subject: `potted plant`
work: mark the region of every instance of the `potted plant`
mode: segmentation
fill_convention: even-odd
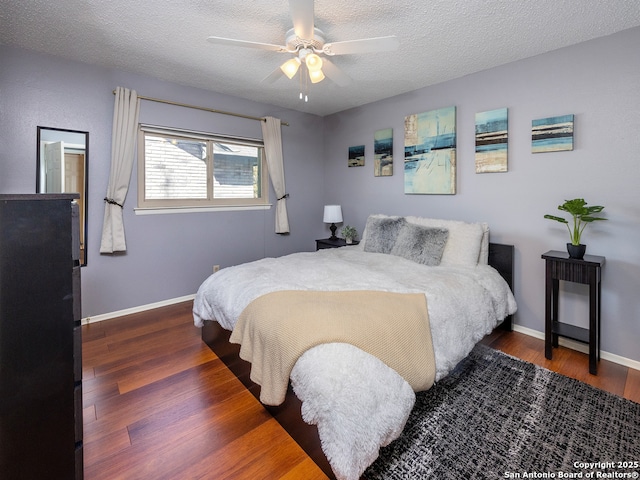
[[[566,224],[569,231],[571,242],[566,244],[570,258],[582,259],[586,250],[586,245],[581,243],[581,235],[587,225],[593,221],[607,220],[606,218],[593,216],[593,214],[601,212],[606,207],[602,206],[588,206],[584,199],[578,197],[577,199],[567,200],[561,205],[557,206],[559,210],[569,213],[573,218],[573,223],[571,226],[568,220],[562,217],[546,214],[543,218],[554,220]]]
[[[341,229],[341,233],[345,239],[347,244],[352,244],[354,239],[356,238],[358,234],[356,229],[354,227],[347,225],[346,225]]]

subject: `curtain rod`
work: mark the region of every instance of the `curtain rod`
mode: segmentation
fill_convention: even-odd
[[[188,108],[196,109],[206,111],[212,113],[222,114],[244,118],[259,121],[265,121],[264,118],[252,116],[214,109],[210,108],[187,104],[166,100],[150,97],[138,95],[137,97],[138,99],[150,101]],[[281,121],[281,125],[289,126],[289,123]],[[116,93],[115,89],[113,92],[114,96]]]

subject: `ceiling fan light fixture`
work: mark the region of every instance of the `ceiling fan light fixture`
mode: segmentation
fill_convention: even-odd
[[[309,77],[312,83],[317,83],[321,81],[325,78],[325,76],[322,71],[323,70],[310,70],[309,68]]]
[[[320,71],[322,67],[323,63],[322,59],[317,54],[313,53],[312,53],[305,56],[305,61],[306,65],[310,72],[311,71]]]
[[[280,68],[285,75],[291,80],[296,74],[301,64],[299,57],[294,57],[282,64]]]

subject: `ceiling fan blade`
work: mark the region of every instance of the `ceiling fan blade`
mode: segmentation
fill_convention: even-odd
[[[352,82],[352,79],[328,59],[324,57],[323,62],[323,66],[322,68],[323,72],[327,77],[340,86],[346,86]]]
[[[278,67],[266,77],[260,81],[262,82],[260,83],[266,83],[271,84],[278,80],[280,78],[284,76],[284,74],[280,67]]]
[[[220,37],[211,36],[207,38],[207,41],[214,44],[221,45],[244,47],[271,51],[282,52],[288,52],[287,47],[278,45],[263,43],[240,40],[235,39],[231,39]]]
[[[328,55],[337,55],[352,54],[369,53],[389,51],[395,51],[399,46],[400,42],[396,36],[388,36],[386,37],[381,37],[364,39],[329,43],[324,45],[323,52]]]
[[[295,33],[300,39],[307,40],[312,40],[314,37],[314,0],[290,0],[290,10]]]

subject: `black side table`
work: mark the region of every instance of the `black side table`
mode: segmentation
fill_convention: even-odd
[[[601,268],[605,262],[605,257],[589,255],[585,255],[583,259],[571,259],[567,252],[555,251],[549,251],[541,256],[546,262],[545,315],[545,358],[552,359],[552,347],[558,347],[558,337],[562,336],[585,343],[589,344],[589,373],[597,375],[597,362],[600,358],[600,324],[601,302]],[[558,304],[559,280],[567,281],[589,285],[589,328],[583,328],[560,322],[558,318]]]
[[[332,240],[329,238],[325,239],[316,239],[316,250],[331,248],[336,248],[343,247],[349,245],[356,245],[360,242],[354,240],[351,244],[347,244],[345,239],[341,238],[337,238],[336,240]]]

